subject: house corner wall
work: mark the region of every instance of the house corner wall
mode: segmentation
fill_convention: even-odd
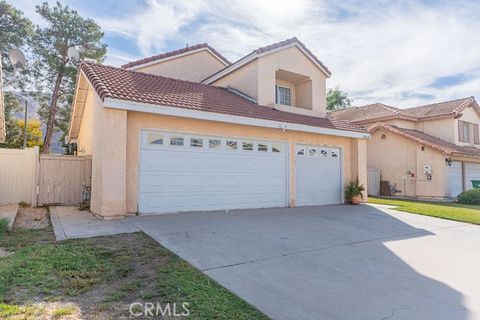
[[[97,216],[103,219],[110,219],[123,218],[126,213],[126,137],[127,111],[106,108],[101,104],[95,108],[94,117],[94,129],[95,137],[93,145],[92,164],[92,184],[91,211]]]
[[[367,139],[351,139],[351,172],[350,176],[352,181],[358,177],[360,184],[364,186],[365,190],[363,193],[364,197],[363,202],[368,202],[367,177]]]

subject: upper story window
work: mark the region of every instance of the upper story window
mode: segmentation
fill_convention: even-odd
[[[462,121],[458,121],[459,129],[459,141],[466,142],[470,142],[470,123],[469,123]]]
[[[291,106],[291,88],[285,86],[281,86],[277,85],[276,88],[276,104]]]

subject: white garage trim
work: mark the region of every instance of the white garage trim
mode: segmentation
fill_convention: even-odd
[[[280,207],[288,206],[289,196],[288,166],[289,160],[289,152],[288,143],[270,140],[184,133],[169,131],[140,129],[138,184],[138,212],[143,213],[167,213],[183,211],[221,210],[249,208]]]
[[[353,138],[366,139],[370,139],[370,134],[361,132],[334,129],[307,125],[254,118],[210,112],[160,105],[144,103],[108,98],[104,98],[104,106],[110,108],[164,115],[190,118],[203,120],[214,121],[237,124],[286,130],[298,131],[337,136]]]

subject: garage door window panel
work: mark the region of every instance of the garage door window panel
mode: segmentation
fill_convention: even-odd
[[[170,144],[170,145],[175,146],[184,146],[184,138],[182,137],[171,137]]]
[[[242,147],[243,150],[248,151],[253,151],[253,143],[247,142],[243,142]]]
[[[148,135],[148,144],[155,145],[163,145],[163,134],[155,132],[149,132]]]
[[[191,138],[190,141],[190,146],[196,148],[202,148],[203,146],[203,139],[199,138]]]

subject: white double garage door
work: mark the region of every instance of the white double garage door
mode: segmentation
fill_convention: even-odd
[[[234,209],[280,207],[288,206],[289,174],[289,149],[287,143],[271,141],[186,134],[148,130],[141,130],[139,181],[139,213],[167,213],[189,211],[223,210]],[[295,145],[295,174],[296,206],[342,203],[341,166],[341,149],[318,146]]]

